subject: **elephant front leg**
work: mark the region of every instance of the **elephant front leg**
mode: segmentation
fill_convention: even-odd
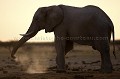
[[[57,54],[56,58],[57,70],[58,73],[66,72],[65,67],[65,40],[55,40],[55,46]]]

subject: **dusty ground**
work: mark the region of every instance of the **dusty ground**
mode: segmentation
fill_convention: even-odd
[[[56,68],[56,65],[55,60],[56,54],[53,46],[24,46],[19,49],[16,56],[17,56],[16,60],[12,60],[10,57],[10,53],[9,50],[3,47],[0,47],[0,79],[120,79],[120,46],[118,45],[116,46],[116,50],[117,60],[113,57],[112,50],[112,46],[111,49],[111,58],[114,69],[113,73],[107,74],[99,73],[99,71],[101,63],[100,56],[99,52],[92,49],[91,47],[87,46],[82,46],[78,45],[74,47],[74,50],[73,50],[66,55],[66,61],[67,73],[57,73],[55,72]]]

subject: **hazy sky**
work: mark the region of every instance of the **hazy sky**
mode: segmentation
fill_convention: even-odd
[[[17,40],[18,40],[22,37],[18,34],[22,34],[26,32],[29,27],[30,24],[32,20],[32,18],[36,10],[40,7],[48,6],[52,5],[56,5],[61,4],[74,6],[81,7],[88,5],[94,5],[98,6],[104,10],[109,16],[112,20],[115,28],[115,37],[116,39],[120,39],[120,7],[120,0],[0,0],[0,40],[2,41]],[[44,31],[45,30],[41,31],[33,38],[29,41],[53,41],[54,39],[54,34],[52,33],[46,33],[45,35]]]

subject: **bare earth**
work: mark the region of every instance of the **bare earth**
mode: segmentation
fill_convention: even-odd
[[[24,46],[19,49],[16,55],[17,57],[15,60],[11,59],[10,56],[10,51],[7,49],[3,47],[0,47],[0,79],[120,79],[120,46],[118,45],[116,45],[116,54],[117,58],[116,61],[112,53],[112,45],[111,48],[111,58],[114,70],[113,69],[113,73],[108,74],[100,73],[99,71],[101,63],[100,53],[97,51],[93,50],[90,46],[86,46],[76,45],[73,50],[66,55],[66,64],[67,72],[65,73],[56,73],[56,64],[55,60],[56,54],[53,46]]]

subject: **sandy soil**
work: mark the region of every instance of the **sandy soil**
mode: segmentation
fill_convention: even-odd
[[[112,50],[112,46],[111,49],[111,58],[114,70],[113,73],[107,74],[100,73],[98,70],[100,69],[101,61],[99,52],[92,49],[91,47],[87,46],[77,46],[79,45],[75,46],[74,50],[73,50],[66,55],[66,64],[67,72],[65,73],[56,73],[56,65],[55,60],[56,54],[53,46],[24,46],[19,49],[16,55],[17,56],[16,60],[11,59],[10,56],[10,51],[7,49],[3,47],[0,47],[0,79],[120,79],[120,46],[118,45],[116,46],[116,50],[117,60],[113,57]]]

